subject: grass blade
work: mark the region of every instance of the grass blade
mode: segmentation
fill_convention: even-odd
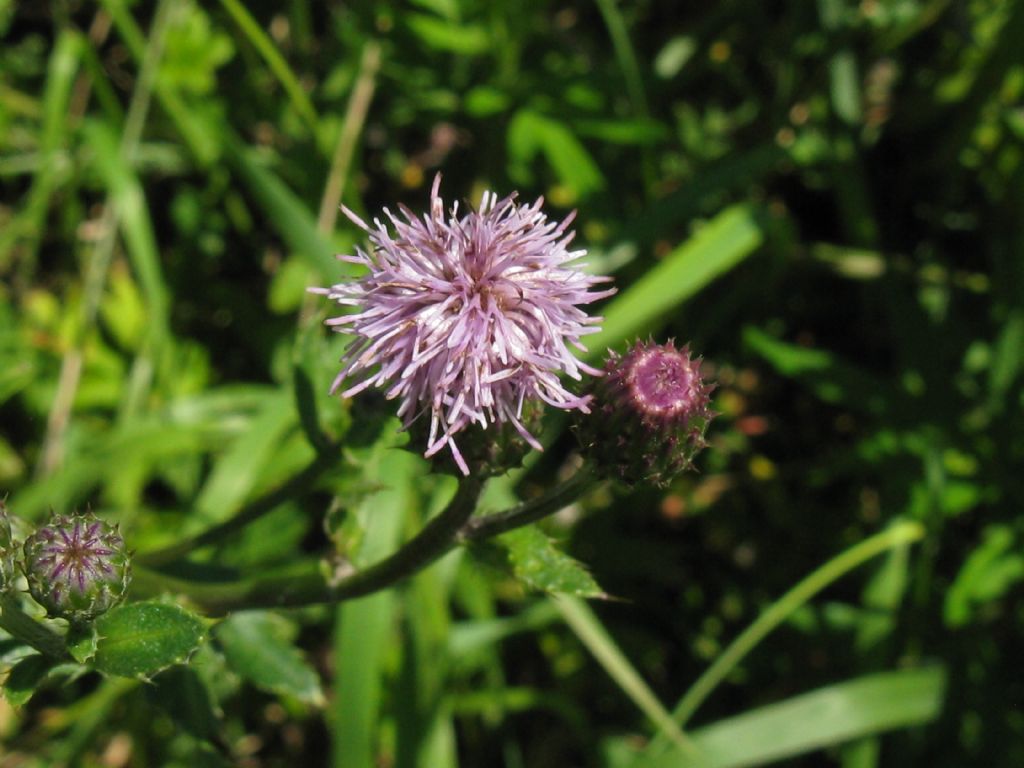
[[[927,723],[936,717],[941,709],[945,684],[945,672],[940,666],[870,675],[823,688],[715,723],[692,733],[693,739],[702,754],[698,762],[684,761],[672,756],[641,762],[643,768],[681,768],[686,765],[704,768],[738,768],[765,764],[878,733]]]
[[[385,657],[389,650],[397,598],[393,590],[385,590],[367,597],[343,603],[337,613],[334,652],[337,666],[332,731],[334,768],[372,768],[379,764],[375,756]],[[418,460],[405,452],[384,448],[367,473],[367,480],[386,484],[387,489],[367,497],[363,504],[364,518],[370,521],[358,558],[363,563],[376,561],[392,550],[398,538],[406,511],[413,502],[411,479]]]
[[[671,716],[622,652],[586,603],[581,599],[565,595],[558,595],[551,598],[566,622],[582,642],[626,694],[660,731],[668,739],[686,753],[693,754],[694,748],[691,742],[675,723]]]
[[[296,110],[308,125],[314,137],[318,134],[319,119],[311,101],[287,63],[272,41],[259,25],[242,3],[237,0],[221,0],[221,4],[236,23],[244,35],[267,64],[271,71],[281,84]]]
[[[602,331],[586,340],[592,358],[602,355],[606,347],[613,347],[646,330],[672,308],[681,303],[755,251],[763,241],[764,235],[757,208],[744,204],[730,207],[718,215],[695,235],[680,246],[608,305]]]
[[[676,723],[685,724],[704,701],[742,660],[756,646],[795,611],[823,589],[853,569],[870,559],[891,549],[919,540],[924,534],[923,526],[915,522],[900,522],[847,550],[817,569],[774,603],[738,637],[728,647],[686,693],[673,712]]]

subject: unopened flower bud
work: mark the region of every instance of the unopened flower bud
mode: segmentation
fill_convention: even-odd
[[[692,359],[687,345],[678,350],[671,341],[666,345],[638,342],[623,356],[610,352],[605,365],[605,376],[592,386],[591,415],[576,418],[576,431],[584,458],[593,463],[600,474],[619,478],[629,484],[648,483],[664,486],[676,475],[691,467],[694,456],[705,446],[704,433],[714,414],[709,410],[709,393],[713,387],[702,380],[700,359]]]
[[[105,612],[123,599],[130,580],[129,553],[116,526],[111,526],[90,513],[76,516],[54,515],[49,522],[26,540],[24,546],[24,569],[32,597],[48,610],[49,615],[63,617],[73,621],[88,621]]]

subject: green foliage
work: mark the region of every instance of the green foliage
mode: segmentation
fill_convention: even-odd
[[[243,678],[259,688],[274,693],[288,695],[312,704],[322,704],[324,700],[319,680],[316,674],[302,658],[293,645],[297,629],[284,618],[269,612],[237,612],[215,627],[214,634],[231,668]]]
[[[887,730],[926,723],[935,718],[942,706],[946,675],[941,667],[876,674],[826,687],[698,729],[691,734],[699,757],[680,761],[678,757],[641,759],[629,764],[642,768],[694,765],[709,768],[740,768],[744,766],[761,765]]]
[[[4,605],[0,667],[6,710],[0,709],[0,754],[26,765],[137,764],[141,766],[315,765],[329,749],[337,767],[751,765],[773,760],[841,761],[843,765],[1024,765],[1019,665],[1024,571],[1024,307],[1020,202],[1024,197],[1023,0],[773,3],[489,3],[473,0],[358,3],[122,2],[31,4],[0,0],[0,498],[16,518],[0,572],[17,599]],[[369,393],[347,404],[327,395],[347,338],[322,331],[327,304],[305,290],[344,280],[356,267],[336,259],[366,238],[335,210],[343,203],[371,224],[383,206],[421,208],[435,171],[463,208],[485,188],[537,198],[558,218],[577,208],[575,247],[587,248],[589,269],[617,278],[600,333],[584,338],[590,363],[639,336],[690,342],[717,379],[716,418],[698,469],[662,491],[596,487],[555,518],[482,544],[507,570],[498,576],[455,550],[391,589],[340,603],[215,615],[225,595],[302,602],[279,584],[323,590],[392,553],[441,511],[453,486],[400,446],[392,404]],[[123,530],[140,572],[126,603],[91,625],[40,624],[9,554],[48,513],[88,507]],[[476,519],[542,496],[575,466],[563,418],[546,416],[543,455],[527,457],[527,469],[489,481]],[[185,605],[150,599],[169,591]]]
[[[586,598],[600,598],[606,596],[584,565],[559,550],[552,539],[534,526],[526,526],[502,535],[493,540],[476,545],[481,561],[505,570],[529,589],[554,594],[566,594]]]
[[[97,620],[96,628],[99,638],[92,662],[96,669],[107,674],[127,677],[148,678],[173,665],[186,661],[204,639],[206,631],[205,623],[198,617],[176,606],[152,602],[144,602],[125,605],[112,610]]]

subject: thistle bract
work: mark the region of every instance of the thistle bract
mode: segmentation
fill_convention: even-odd
[[[605,368],[605,376],[593,386],[592,415],[577,418],[575,427],[584,457],[595,464],[599,473],[618,478],[630,484],[643,483],[665,485],[677,474],[691,467],[694,456],[705,446],[704,433],[713,415],[708,406],[711,387],[701,377],[701,360],[692,358],[688,346],[678,349],[670,342],[664,345],[637,343],[623,356],[610,351]]]
[[[569,348],[585,350],[579,339],[598,330],[599,318],[588,317],[580,307],[614,292],[591,289],[608,278],[588,276],[576,264],[586,251],[568,249],[574,235],[569,229],[572,216],[559,223],[550,221],[541,211],[542,198],[531,205],[518,205],[514,195],[499,200],[494,193],[485,192],[478,210],[460,214],[456,203],[446,216],[437,177],[432,187],[429,212],[420,218],[402,206],[398,216],[384,209],[391,228],[375,218],[373,228],[345,208],[346,215],[369,234],[372,250],[338,258],[368,268],[363,277],[325,289],[312,289],[356,311],[327,321],[334,329],[354,335],[332,389],[347,398],[373,386],[383,390],[387,398],[400,400],[398,414],[406,428],[423,418],[427,458],[447,447],[460,472],[468,475],[471,468],[456,443],[456,435],[474,425],[485,431],[492,425],[510,425],[531,447],[541,448],[522,418],[524,404],[534,400],[567,410],[587,409],[587,400],[571,393],[560,383],[560,373],[579,380],[582,373],[600,373],[576,359]]]
[[[50,615],[63,617],[73,621],[87,621],[105,612],[123,599],[130,580],[129,555],[117,527],[109,525],[90,513],[76,516],[54,515],[48,524],[38,529],[24,544],[24,568],[31,596],[44,607]]]

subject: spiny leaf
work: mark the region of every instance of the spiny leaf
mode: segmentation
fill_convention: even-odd
[[[199,617],[177,606],[152,602],[127,604],[114,609],[97,620],[96,627],[100,637],[93,663],[96,669],[107,674],[129,677],[150,677],[163,669],[186,660],[205,637],[205,624]]]

